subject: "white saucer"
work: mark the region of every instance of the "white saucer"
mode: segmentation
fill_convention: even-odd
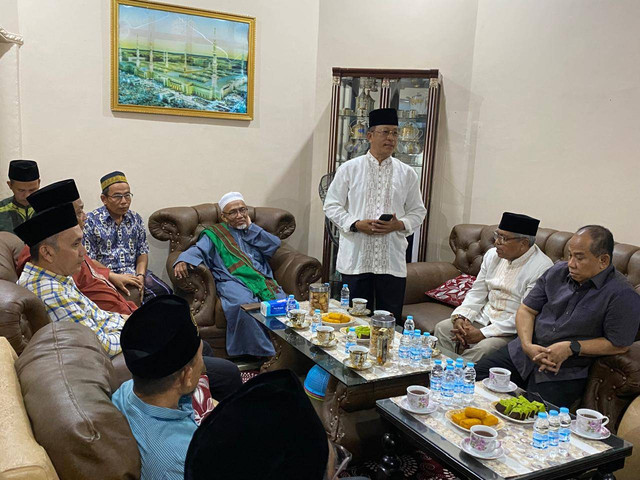
[[[471,448],[469,444],[470,438],[466,436],[459,444],[463,451],[468,454],[477,458],[488,460],[496,459],[501,457],[504,455],[504,451],[501,446],[489,453],[484,454],[477,452]]]
[[[302,330],[307,328],[311,325],[311,321],[308,320],[304,322],[302,326],[299,326],[295,324],[289,320],[285,320],[285,325],[291,328],[293,328],[297,330]]]
[[[322,344],[318,342],[317,337],[316,335],[313,335],[310,340],[313,345],[323,348],[330,348],[335,347],[338,343],[338,342],[337,338],[335,338],[330,342],[327,344]]]
[[[503,389],[492,385],[489,378],[486,378],[482,380],[482,384],[488,389],[494,392],[503,393],[509,393],[514,391],[518,388],[516,384],[510,381],[508,387]]]
[[[577,420],[572,420],[570,428],[571,432],[583,438],[593,440],[603,440],[609,437],[611,433],[605,426],[601,427],[601,434],[598,436],[587,434],[578,430],[577,425]]]
[[[423,410],[418,410],[414,409],[410,406],[406,397],[404,397],[400,402],[399,406],[404,410],[414,414],[423,415],[429,414],[435,412],[438,408],[438,404],[431,400],[430,400],[429,404],[427,408]]]
[[[350,358],[348,358],[344,361],[344,365],[355,370],[366,370],[372,367],[374,363],[370,360],[366,360],[361,368],[354,366],[351,362]]]

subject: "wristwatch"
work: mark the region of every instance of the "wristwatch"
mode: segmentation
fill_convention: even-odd
[[[358,232],[356,225],[358,221],[355,221],[350,227],[349,231],[356,233]]]
[[[580,353],[581,349],[581,347],[580,343],[576,340],[572,340],[570,343],[570,348],[572,352],[572,356],[574,357],[578,357]]]

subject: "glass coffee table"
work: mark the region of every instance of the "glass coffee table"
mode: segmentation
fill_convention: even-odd
[[[597,469],[602,478],[614,478],[612,472],[624,467],[624,458],[631,455],[633,445],[612,434],[604,440],[589,440],[572,433],[566,456],[541,457],[530,444],[534,425],[503,420],[503,427],[498,431],[504,454],[499,458],[490,460],[478,459],[465,451],[459,442],[470,435],[447,419],[446,411],[460,406],[439,406],[437,411],[429,415],[415,415],[402,409],[403,396],[378,400],[376,404],[381,416],[436,459],[461,478],[479,480],[501,480],[505,479],[532,480],[572,478]],[[527,394],[521,388],[511,394],[495,393],[477,382],[473,405],[493,412],[493,402],[511,395]],[[556,407],[547,403],[547,409]]]

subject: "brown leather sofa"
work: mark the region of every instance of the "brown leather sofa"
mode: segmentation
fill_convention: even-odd
[[[149,217],[149,230],[155,238],[164,241],[170,241],[170,249],[166,264],[167,271],[176,292],[188,300],[202,337],[211,344],[216,356],[224,358],[228,357],[226,350],[226,319],[216,292],[213,276],[205,265],[201,265],[186,278],[178,280],[173,274],[173,264],[181,253],[196,243],[204,228],[219,222],[221,212],[217,204],[208,203],[189,207],[174,207],[158,210]],[[298,300],[307,299],[309,285],[321,277],[321,265],[318,260],[300,253],[283,243],[273,256],[270,263],[276,280],[288,294],[293,294]],[[265,207],[248,207],[250,220],[281,239],[285,239],[293,233],[296,226],[295,219],[291,213],[281,209]]]
[[[417,328],[431,332],[439,321],[449,317],[454,308],[430,299],[424,293],[463,273],[476,276],[479,271],[484,253],[493,246],[493,234],[497,225],[460,224],[454,227],[450,235],[449,244],[455,256],[454,262],[422,262],[409,264],[403,316],[413,315]],[[627,354],[601,357],[592,366],[588,383],[582,401],[582,406],[595,409],[610,417],[610,427],[616,430],[628,406],[640,393],[640,342],[635,342]],[[640,295],[640,247],[631,245],[617,243],[614,248],[613,262],[616,269],[625,275]],[[535,243],[554,262],[568,259],[567,243],[574,233],[544,228],[539,228]]]

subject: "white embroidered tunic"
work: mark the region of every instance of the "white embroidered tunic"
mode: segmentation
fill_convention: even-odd
[[[419,179],[413,168],[390,156],[381,163],[369,153],[348,161],[339,167],[327,193],[324,205],[324,211],[327,217],[341,229],[336,269],[342,274],[359,274],[363,273],[388,274],[399,277],[406,277],[406,254],[407,242],[406,237],[423,223],[426,213],[420,190]],[[355,233],[350,231],[350,227],[356,220],[377,219],[383,214],[394,214],[405,226],[405,230],[382,235],[369,235],[359,232]]]
[[[471,289],[467,294],[462,304],[453,311],[452,315],[462,315],[470,320],[485,325],[480,329],[485,337],[512,335],[516,334],[515,315],[521,303],[531,290],[538,279],[554,263],[535,245],[520,257],[512,261],[500,258],[497,254],[495,247],[489,250],[484,255],[480,271]]]

